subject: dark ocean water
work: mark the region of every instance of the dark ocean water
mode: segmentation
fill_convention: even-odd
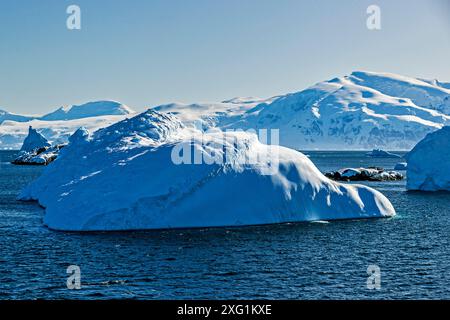
[[[423,299],[450,298],[450,193],[422,193],[405,191],[405,182],[366,183],[382,192],[391,200],[398,214],[395,218],[385,219],[294,224],[256,227],[117,233],[94,233],[86,234],[57,232],[49,230],[42,225],[43,210],[35,204],[19,202],[15,199],[21,188],[39,175],[42,167],[13,166],[7,163],[15,153],[1,151],[0,185],[0,299],[58,299],[62,298],[83,299],[131,298],[146,299],[365,299]],[[349,166],[365,166],[374,165],[392,169],[398,159],[374,159],[365,157],[363,152],[307,152],[315,164],[323,171]],[[81,290],[68,290],[66,268],[70,265],[78,265],[81,269]],[[368,265],[378,265],[381,271],[381,289],[369,290],[366,285]]]

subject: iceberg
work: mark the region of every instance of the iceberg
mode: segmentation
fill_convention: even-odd
[[[395,154],[379,149],[375,149],[370,152],[369,152],[365,154],[369,157],[380,158],[401,158],[401,156]]]
[[[429,134],[421,141],[406,155],[407,163],[407,190],[433,191],[450,190],[450,126],[447,126],[437,131]]]
[[[401,163],[397,163],[394,168],[394,170],[405,171],[407,168],[407,163],[405,162],[399,162]]]
[[[18,199],[28,201],[37,200],[45,209],[44,224],[52,229],[71,231],[102,231],[236,226],[324,220],[388,217],[395,215],[395,210],[387,198],[378,191],[362,185],[347,185],[332,181],[324,176],[306,156],[297,151],[283,147],[261,143],[256,134],[240,131],[224,132],[219,129],[207,132],[185,126],[175,116],[149,110],[141,114],[90,134],[87,130],[80,129],[71,138],[68,146],[61,150],[59,157],[45,169],[40,177],[22,190]]]
[[[28,134],[24,141],[22,146],[20,150],[22,152],[30,152],[37,149],[50,146],[50,144],[46,138],[45,137],[30,126],[29,127]]]
[[[25,139],[20,151],[18,155],[11,163],[17,165],[46,165],[55,160],[56,159],[61,148],[65,146],[64,144],[57,144],[52,147],[48,140],[45,137],[30,126],[28,135]]]

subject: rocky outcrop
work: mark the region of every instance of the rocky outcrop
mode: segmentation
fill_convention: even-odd
[[[42,147],[29,152],[23,152],[25,151],[20,152],[17,158],[12,161],[12,164],[19,165],[47,165],[56,159],[61,148],[65,147],[64,143],[50,147]]]
[[[347,168],[325,173],[325,176],[333,180],[340,181],[392,181],[401,180],[405,177],[402,174],[396,171],[386,171],[382,168],[374,167],[368,168]]]

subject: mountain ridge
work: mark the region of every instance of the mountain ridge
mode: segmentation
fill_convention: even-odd
[[[439,129],[450,123],[450,83],[387,73],[363,71],[355,71],[350,74],[317,83],[303,90],[265,99],[250,97],[237,97],[213,103],[172,103],[151,107],[156,111],[174,114],[184,123],[200,127],[204,130],[214,127],[225,129],[280,129],[280,144],[296,149],[309,150],[370,150],[378,148],[393,150],[409,150],[429,133]],[[97,101],[67,108],[60,108],[44,116],[31,119],[21,118],[23,124],[10,119],[0,120],[0,146],[20,145],[20,138],[16,139],[15,135],[22,134],[27,122],[36,122],[33,127],[44,128],[51,133],[50,141],[54,139],[58,133],[66,137],[72,134],[76,125],[88,126],[92,130],[104,127],[133,114],[134,110],[116,101]]]

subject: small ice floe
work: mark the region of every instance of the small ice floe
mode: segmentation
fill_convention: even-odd
[[[405,177],[402,174],[396,171],[386,171],[382,168],[376,167],[370,167],[368,168],[346,168],[335,171],[325,173],[325,176],[333,180],[340,181],[392,181],[401,180]]]
[[[320,224],[327,224],[331,223],[328,221],[322,220],[319,220],[315,221],[311,221],[311,223]]]
[[[407,170],[407,163],[405,162],[399,162],[401,163],[397,163],[394,168],[394,170],[398,170],[403,171]]]
[[[370,152],[366,153],[366,156],[370,157],[381,158],[401,158],[401,156],[379,149],[374,149]]]

